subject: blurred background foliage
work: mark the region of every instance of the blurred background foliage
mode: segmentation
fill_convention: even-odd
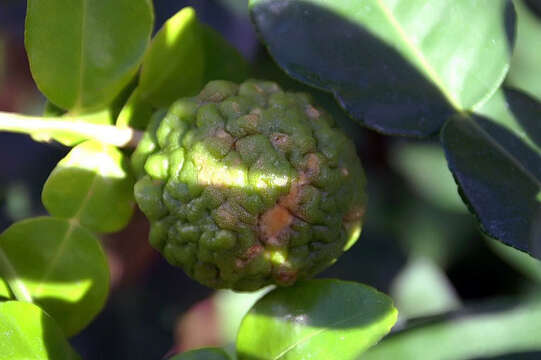
[[[348,120],[328,95],[314,92],[317,100],[329,109],[355,141],[367,173],[369,199],[367,216],[361,239],[336,264],[321,275],[366,283],[390,294],[401,312],[396,331],[439,314],[461,312],[475,304],[495,302],[502,298],[518,298],[541,290],[541,264],[531,257],[482,236],[459,196],[437,140],[417,141],[386,137],[365,129]],[[70,341],[84,359],[159,359],[169,354],[202,346],[227,346],[233,342],[239,322],[243,315],[264,291],[253,294],[237,294],[227,291],[214,292],[188,279],[182,271],[168,265],[146,242],[148,226],[142,215],[136,214],[131,225],[121,232],[103,238],[112,274],[112,288],[106,308],[88,328]],[[68,150],[60,145],[35,143],[27,136],[0,133],[0,151],[2,162],[0,177],[0,232],[16,220],[45,213],[40,201],[41,189],[48,175]],[[247,0],[155,0],[156,28],[183,6],[194,6],[200,19],[224,35],[253,65],[253,77],[276,80],[289,89],[307,89],[283,74],[273,63],[258,41],[247,12]],[[37,90],[30,75],[23,44],[24,19],[26,2],[22,0],[0,0],[0,110],[37,114],[43,110],[45,100]],[[517,2],[519,17],[517,47],[507,84],[521,88],[541,100],[541,51],[541,6],[535,0],[528,3]],[[526,354],[516,353],[500,359],[540,359],[541,353]]]

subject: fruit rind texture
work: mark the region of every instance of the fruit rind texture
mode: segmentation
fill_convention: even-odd
[[[335,124],[329,114],[313,105],[308,94],[285,92],[274,82],[249,80],[239,85],[225,81],[211,81],[196,97],[179,99],[167,110],[156,113],[131,159],[139,180],[134,189],[137,203],[151,223],[150,242],[173,265],[181,267],[191,277],[209,287],[252,291],[270,284],[292,285],[296,280],[310,278],[331,264],[356,241],[360,233],[365,201],[365,177],[353,143]]]

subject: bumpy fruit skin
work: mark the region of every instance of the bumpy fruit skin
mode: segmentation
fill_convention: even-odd
[[[365,200],[364,192],[365,178],[352,141],[335,126],[330,116],[313,105],[307,94],[282,91],[276,83],[250,80],[239,85],[224,81],[211,81],[197,97],[179,99],[166,111],[156,114],[132,158],[139,179],[135,186],[136,201],[151,223],[150,242],[171,264],[182,267],[189,276],[210,287],[250,291],[270,284],[289,285],[297,280],[311,277],[331,264],[356,241],[360,233]]]

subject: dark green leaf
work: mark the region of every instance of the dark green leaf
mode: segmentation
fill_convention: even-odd
[[[135,74],[150,40],[153,24],[153,14],[151,0],[29,0],[27,8],[25,43],[33,76],[40,90],[55,104],[65,109],[78,113],[89,110],[96,110],[109,104],[129,82]]]
[[[58,326],[52,318],[38,307],[30,303],[11,301],[0,303],[0,348],[0,359],[5,360],[73,360],[80,359],[71,348],[64,335]]]
[[[460,193],[480,222],[483,230],[490,236],[541,259],[541,104],[519,92],[510,90],[499,92],[478,112],[488,115],[492,115],[490,119],[477,115],[456,115],[447,122],[443,129],[441,137],[450,169],[460,187]]]
[[[175,356],[168,360],[230,360],[230,357],[222,350],[218,348],[202,348],[204,349],[199,349],[182,353]]]
[[[299,283],[293,287],[276,289],[259,300],[242,321],[237,340],[237,349],[239,360],[318,359],[332,359],[338,356],[342,360],[353,359],[380,340],[389,331],[396,321],[397,313],[390,298],[367,286],[357,283],[334,280],[313,280]]]
[[[112,232],[120,230],[127,225],[133,212],[133,180],[129,168],[129,161],[123,153],[114,147],[93,141],[87,141],[73,148],[67,156],[58,164],[49,177],[43,188],[42,199],[44,205],[51,215],[62,218],[73,219],[92,230],[99,232]]]
[[[359,360],[385,360],[389,359],[412,360],[428,359],[433,360],[456,359],[472,359],[480,357],[488,357],[523,351],[541,351],[541,345],[540,337],[541,331],[541,296],[537,298],[510,305],[504,309],[499,309],[493,305],[470,309],[465,316],[437,321],[430,324],[409,329],[392,335],[360,357]]]
[[[531,95],[537,97],[537,100],[541,101],[541,73],[540,69],[541,59],[541,24],[541,18],[530,11],[523,1],[515,0],[514,3],[517,10],[518,20],[516,45],[513,54],[509,75],[506,82],[511,85],[527,91]]]
[[[181,97],[194,95],[200,90],[203,80],[205,55],[198,31],[199,27],[195,12],[192,7],[186,7],[169,19],[163,26],[154,38],[144,58],[139,85],[139,90],[141,98],[157,107],[166,107],[176,100]]]
[[[466,0],[364,0],[306,0],[302,1],[280,0],[250,0],[252,17],[271,54],[287,73],[298,80],[333,93],[344,108],[353,118],[374,129],[389,134],[424,136],[438,132],[446,118],[457,110],[470,109],[487,99],[499,86],[508,69],[514,36],[515,16],[511,1],[499,0],[470,1]]]
[[[109,287],[109,271],[105,255],[96,237],[83,227],[64,219],[41,217],[15,223],[0,235],[0,276],[6,281],[14,295],[20,300],[35,302],[56,320],[66,335],[71,336],[87,326],[104,305]]]

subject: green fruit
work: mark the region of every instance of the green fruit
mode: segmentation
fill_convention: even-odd
[[[250,291],[270,284],[289,285],[297,280],[311,277],[331,264],[356,241],[360,233],[365,200],[364,192],[365,178],[352,141],[337,128],[329,115],[314,106],[307,94],[283,92],[275,83],[250,80],[239,85],[224,81],[211,81],[197,97],[179,99],[167,111],[156,114],[132,158],[139,180],[135,186],[135,195],[138,205],[151,222],[150,242],[171,264],[182,267],[189,276],[210,287]]]

